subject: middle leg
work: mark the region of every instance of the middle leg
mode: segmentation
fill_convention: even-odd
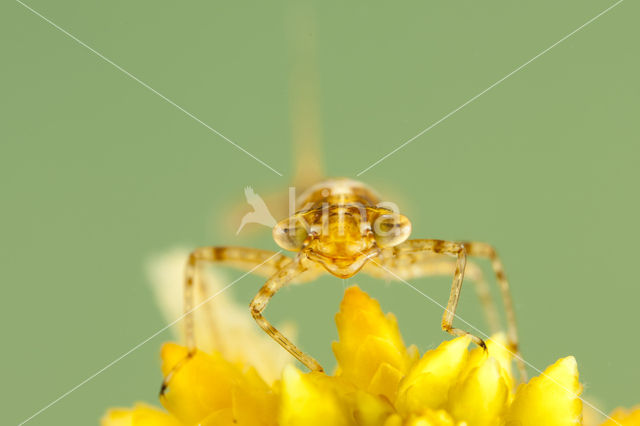
[[[470,336],[473,341],[481,347],[486,348],[484,340],[473,333],[453,327],[453,322],[462,287],[466,265],[466,251],[464,245],[459,243],[449,241],[437,240],[428,240],[409,240],[392,249],[393,254],[410,253],[408,252],[441,254],[453,257],[456,259],[453,279],[448,303],[442,318],[442,329],[453,335],[458,336],[466,335]],[[384,266],[375,259],[371,259],[372,263],[385,269]],[[386,272],[391,272],[388,268]]]
[[[299,257],[292,262],[284,267],[273,275],[263,286],[256,295],[250,304],[250,310],[253,317],[258,324],[263,330],[286,350],[312,371],[324,372],[322,366],[312,357],[303,352],[277,329],[263,316],[263,312],[271,298],[275,295],[277,291],[289,284],[305,272],[314,270],[313,266],[309,265],[309,269],[305,264],[305,258]]]
[[[441,276],[452,276],[455,272],[456,260],[442,255],[436,255],[432,253],[401,253],[395,256],[390,248],[375,260],[379,265],[368,263],[365,267],[364,272],[377,278],[392,280],[402,279],[407,280],[424,277]],[[465,271],[465,279],[472,282],[481,305],[490,331],[492,335],[498,333],[501,329],[498,311],[483,272],[479,265],[468,260]]]
[[[470,256],[489,259],[497,279],[498,284],[500,288],[506,315],[507,323],[507,336],[509,345],[508,350],[513,354],[520,373],[521,381],[526,381],[527,376],[524,361],[519,350],[515,312],[508,282],[505,275],[503,265],[494,248],[488,244],[479,242],[465,242],[459,243],[440,240],[424,239],[419,239],[415,240],[410,240],[397,246],[392,249],[394,256],[404,256],[419,253],[433,253],[454,254],[456,249],[463,248],[466,254]]]
[[[160,396],[164,395],[172,379],[182,367],[186,363],[196,354],[195,327],[194,315],[196,310],[207,303],[213,296],[208,296],[196,306],[195,290],[196,283],[201,284],[198,278],[198,271],[201,265],[207,263],[214,263],[246,270],[257,275],[270,275],[283,268],[293,260],[277,252],[240,247],[199,247],[189,254],[184,274],[183,294],[184,302],[183,312],[185,338],[188,351],[186,356],[176,364],[163,380],[161,387]],[[204,287],[200,287],[201,292]]]

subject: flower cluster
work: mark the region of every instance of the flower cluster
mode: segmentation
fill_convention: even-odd
[[[351,287],[346,292],[336,318],[339,340],[332,345],[338,366],[334,374],[304,373],[290,365],[284,368],[279,379],[269,383],[250,365],[225,358],[220,352],[199,351],[176,371],[161,401],[165,411],[141,404],[130,409],[112,409],[103,417],[102,426],[180,426],[187,425],[222,426],[393,426],[574,425],[582,424],[582,400],[576,360],[572,357],[562,358],[527,383],[516,386],[513,378],[511,353],[505,347],[504,337],[499,335],[487,341],[488,351],[477,348],[469,350],[470,338],[461,337],[446,341],[421,356],[415,346],[405,347],[394,315],[383,313],[378,303],[357,287]],[[168,342],[162,349],[162,371],[166,375],[187,356],[186,348]],[[640,408],[633,411],[617,411],[601,426],[622,425],[640,425]]]

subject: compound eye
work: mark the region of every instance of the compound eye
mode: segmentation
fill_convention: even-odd
[[[301,220],[294,217],[283,220],[276,225],[273,230],[273,237],[276,243],[283,249],[291,251],[299,251],[302,247],[308,235],[308,231]]]
[[[373,224],[373,230],[376,242],[382,248],[395,246],[405,241],[409,236],[411,232],[411,224],[408,218],[402,215],[394,213],[381,214],[376,218]]]

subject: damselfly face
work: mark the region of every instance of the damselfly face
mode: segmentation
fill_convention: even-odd
[[[369,258],[379,255],[381,248],[390,247],[401,243],[407,239],[411,231],[411,224],[407,218],[386,208],[376,206],[378,199],[367,187],[360,183],[346,179],[339,179],[325,182],[312,188],[301,197],[303,209],[289,218],[277,224],[272,232],[275,240],[283,249],[302,252],[309,260],[319,263],[330,273],[341,278],[347,278],[358,272]]]

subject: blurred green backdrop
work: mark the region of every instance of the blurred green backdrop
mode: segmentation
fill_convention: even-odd
[[[293,61],[288,23],[291,4],[275,2],[29,1],[30,6],[283,173],[280,178],[14,1],[0,4],[2,59],[0,86],[0,257],[2,350],[0,395],[2,424],[18,424],[166,324],[155,305],[143,270],[148,257],[176,246],[228,244],[275,248],[267,233],[251,237],[222,232],[223,214],[231,203],[242,202],[242,188],[251,184],[260,194],[287,189],[293,169],[288,85]],[[640,234],[638,224],[638,120],[640,92],[638,2],[626,1],[362,176],[413,219],[415,237],[483,240],[498,247],[513,285],[525,359],[540,368],[569,353],[577,357],[587,396],[604,410],[640,402],[638,279],[633,271]],[[352,176],[611,5],[611,1],[373,2],[320,2],[312,4],[317,28],[320,105],[326,163],[330,176]],[[171,334],[166,331],[34,418],[29,424],[95,424],[107,407],[142,400],[155,402],[160,382],[158,348]],[[301,346],[329,365],[333,362],[329,342],[337,337],[332,322],[345,283],[329,276],[312,284],[292,288],[275,298],[267,314],[276,322],[288,319],[299,322]],[[406,340],[427,349],[447,337],[439,328],[441,309],[403,285],[356,276],[345,284],[359,283],[397,315]],[[415,284],[444,304],[448,294],[449,279],[415,280]],[[485,328],[473,293],[466,288],[459,314]],[[230,291],[244,305],[261,284],[260,278],[246,277]]]

